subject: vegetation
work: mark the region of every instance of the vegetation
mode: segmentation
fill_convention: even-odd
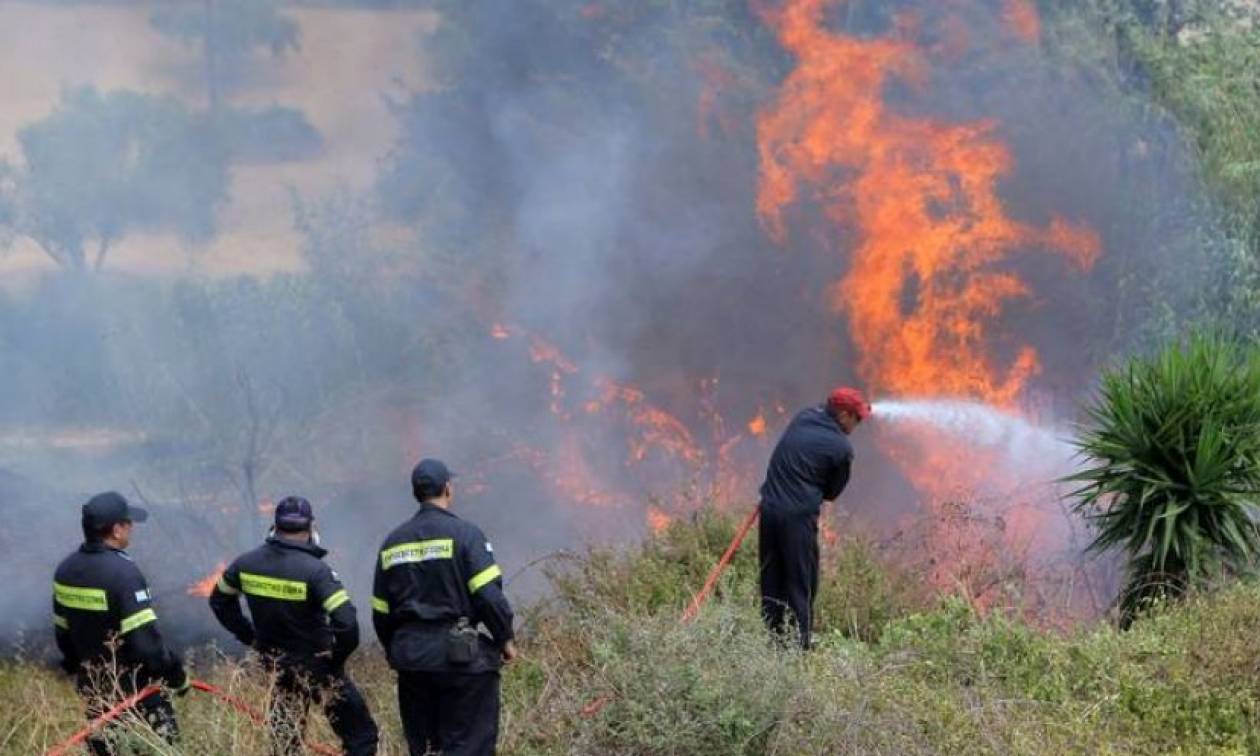
[[[692,625],[679,625],[679,610],[735,529],[736,519],[705,513],[628,553],[595,552],[552,561],[555,593],[522,613],[523,660],[505,673],[502,752],[509,754],[1029,753],[1242,753],[1260,750],[1260,683],[1253,671],[1260,645],[1260,586],[1243,582],[1217,593],[1196,592],[1185,602],[1159,608],[1124,633],[1105,625],[1065,635],[1032,627],[997,608],[982,617],[956,598],[928,599],[870,546],[851,542],[827,552],[818,650],[805,656],[767,644],[754,607],[753,544],[744,545],[713,601]],[[80,704],[59,672],[33,662],[10,661],[0,668],[0,753],[37,753],[82,726]],[[264,754],[263,734],[247,719],[196,692],[179,701],[187,754]],[[377,648],[366,648],[354,656],[351,670],[384,728],[384,754],[404,753],[390,675]],[[257,705],[267,699],[266,676],[216,652],[198,654],[196,674]],[[310,737],[324,743],[335,742],[318,715]]]
[[[231,82],[240,78],[251,54],[258,48],[267,48],[274,57],[299,48],[300,32],[297,23],[279,12],[278,3],[273,0],[212,0],[203,3],[171,4],[153,12],[149,20],[155,29],[186,44],[200,45],[203,58],[203,72],[207,103],[211,111],[218,111]]]
[[[1204,322],[1255,335],[1260,329],[1260,215],[1255,212],[1260,195],[1260,166],[1255,157],[1260,146],[1260,89],[1257,85],[1257,56],[1260,52],[1260,6],[1250,0],[1181,0],[1072,0],[1060,3],[1040,3],[1051,19],[1049,41],[1061,65],[1082,69],[1086,82],[1110,81],[1114,93],[1108,100],[1116,107],[1128,107],[1162,116],[1175,125],[1179,139],[1192,148],[1193,169],[1200,178],[1203,197],[1194,200],[1209,211],[1191,232],[1194,244],[1184,251],[1214,273],[1195,308],[1182,308],[1175,320]],[[1176,323],[1166,322],[1163,336],[1179,332]],[[1159,141],[1142,140],[1142,150],[1157,149]]]
[[[215,229],[215,208],[226,198],[227,157],[207,143],[208,124],[175,100],[128,92],[100,93],[90,87],[66,94],[61,108],[45,119],[25,127],[18,135],[23,163],[22,170],[0,163],[0,177],[8,177],[0,189],[0,223],[8,222],[10,236],[28,236],[61,266],[69,270],[100,269],[111,244],[135,229],[171,229],[188,238],[207,238]],[[95,243],[94,255],[89,256],[88,242]]]
[[[1089,421],[1077,443],[1086,468],[1068,479],[1080,483],[1076,507],[1098,526],[1093,549],[1123,548],[1128,556],[1128,581],[1121,602],[1126,617],[1156,598],[1182,593],[1190,583],[1218,573],[1223,565],[1237,569],[1253,560],[1260,540],[1254,521],[1260,486],[1260,352],[1224,338],[1197,336],[1152,358],[1137,358],[1103,375],[1099,399],[1088,411]]]

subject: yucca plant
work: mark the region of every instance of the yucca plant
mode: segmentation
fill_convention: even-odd
[[[1090,407],[1075,444],[1083,461],[1082,470],[1066,479],[1079,484],[1074,507],[1097,527],[1091,550],[1121,547],[1127,554],[1127,584],[1119,599],[1122,622],[1127,625],[1141,609],[1160,597],[1175,597],[1193,583],[1227,568],[1239,568],[1251,561],[1260,543],[1254,517],[1260,496],[1260,350],[1225,337],[1197,335],[1167,348],[1153,358],[1133,358],[1126,366],[1103,374],[1098,400]]]

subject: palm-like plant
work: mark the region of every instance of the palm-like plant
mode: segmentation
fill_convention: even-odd
[[[1103,376],[1099,399],[1091,406],[1075,444],[1084,462],[1082,470],[1066,479],[1079,484],[1074,507],[1098,528],[1090,549],[1124,548],[1128,556],[1128,583],[1119,601],[1123,620],[1127,625],[1141,608],[1157,597],[1178,595],[1193,582],[1226,567],[1238,567],[1250,560],[1260,545],[1260,533],[1252,517],[1260,497],[1260,351],[1220,336],[1193,336],[1184,345],[1172,345],[1153,358],[1136,358]]]

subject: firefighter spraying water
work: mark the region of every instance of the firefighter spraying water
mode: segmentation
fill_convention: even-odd
[[[818,517],[823,503],[837,499],[848,483],[854,451],[847,437],[871,412],[871,406],[857,389],[842,387],[833,390],[823,405],[802,410],[787,427],[774,450],[761,491],[760,511],[759,554],[762,614],[767,627],[777,637],[784,637],[789,629],[789,611],[802,649],[810,649],[814,599],[817,592],[819,572]]]

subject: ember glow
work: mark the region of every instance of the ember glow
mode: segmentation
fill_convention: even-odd
[[[1039,14],[1033,0],[1006,0],[1004,11],[1004,20],[1012,31],[1029,44],[1035,44],[1040,40],[1041,26]]]
[[[490,330],[490,337],[507,347],[515,345],[546,377],[550,423],[543,433],[554,440],[544,445],[522,440],[510,455],[486,461],[478,479],[495,477],[488,469],[522,462],[558,502],[619,513],[640,511],[647,532],[662,533],[674,518],[707,503],[722,506],[754,496],[769,439],[769,423],[762,412],[747,424],[748,433],[731,433],[713,398],[719,383],[711,377],[695,381],[686,402],[697,409],[694,417],[685,420],[653,402],[642,388],[585,369],[546,338],[515,326],[497,325]],[[620,454],[607,454],[610,449],[620,449]]]
[[[225,570],[227,565],[226,561],[220,561],[218,565],[209,573],[205,577],[190,584],[185,591],[187,595],[197,597],[209,597]]]

